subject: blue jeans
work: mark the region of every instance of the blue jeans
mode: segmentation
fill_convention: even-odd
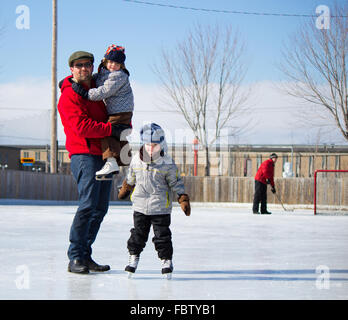
[[[85,260],[91,257],[92,251],[91,247],[95,240],[102,221],[108,210],[111,188],[112,181],[99,181],[95,179],[95,172],[101,169],[105,163],[100,156],[85,154],[80,154],[71,156],[71,171],[77,183],[79,199],[79,206],[76,213],[70,230],[68,256],[70,260],[76,259]]]

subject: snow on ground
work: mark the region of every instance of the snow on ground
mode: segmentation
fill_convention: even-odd
[[[174,252],[174,271],[172,280],[162,279],[161,267],[152,242],[152,231],[133,279],[129,279],[123,270],[128,260],[126,245],[132,223],[132,211],[130,206],[111,205],[93,248],[93,258],[99,263],[111,265],[111,271],[104,273],[91,273],[87,275],[78,275],[67,272],[67,254],[69,230],[77,205],[0,205],[0,255],[2,270],[0,277],[0,299],[63,299],[183,300],[278,299],[348,299],[348,216],[314,216],[312,211],[301,209],[286,213],[279,207],[271,207],[273,215],[252,215],[250,206],[228,206],[193,204],[192,215],[187,218],[178,207],[174,207],[172,215],[172,225]]]

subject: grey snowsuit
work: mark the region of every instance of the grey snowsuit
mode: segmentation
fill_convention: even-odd
[[[127,243],[127,247],[130,254],[139,255],[145,247],[152,224],[154,232],[153,243],[160,259],[172,259],[173,251],[170,227],[173,196],[173,191],[179,195],[185,193],[184,184],[179,174],[178,169],[173,160],[166,152],[165,147],[165,155],[149,163],[143,161],[142,156],[143,148],[134,156],[130,165],[127,177],[127,184],[135,187],[131,195],[131,200],[133,205],[134,215],[133,213],[134,226],[131,230],[131,235]]]
[[[155,161],[156,162],[147,163],[141,160],[139,152],[133,158],[130,165],[127,177],[127,183],[135,187],[131,195],[131,199],[133,206],[133,210],[147,215],[170,214],[172,210],[173,190],[177,194],[184,194],[185,191],[183,182],[179,174],[178,169],[171,157],[166,154]]]

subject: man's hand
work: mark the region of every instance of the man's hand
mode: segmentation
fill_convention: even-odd
[[[88,92],[81,84],[74,82],[72,82],[72,89],[83,98],[86,99],[88,99]]]
[[[126,124],[116,124],[112,125],[112,131],[111,136],[116,138],[116,139],[120,140],[121,135],[123,131],[124,130],[133,128],[131,127],[133,126]]]
[[[189,197],[187,194],[181,194],[178,199],[178,203],[180,204],[181,208],[185,214],[186,216],[190,216],[191,212]]]
[[[271,188],[271,192],[275,194],[276,192],[276,190],[274,186],[272,187]]]

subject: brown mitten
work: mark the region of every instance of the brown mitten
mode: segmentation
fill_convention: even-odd
[[[181,194],[178,199],[178,203],[180,204],[181,208],[184,212],[186,216],[190,216],[191,212],[189,197],[187,194]]]
[[[125,199],[127,198],[134,188],[136,186],[132,186],[128,184],[127,183],[125,179],[122,184],[122,186],[120,190],[119,189],[118,197],[120,200]]]

